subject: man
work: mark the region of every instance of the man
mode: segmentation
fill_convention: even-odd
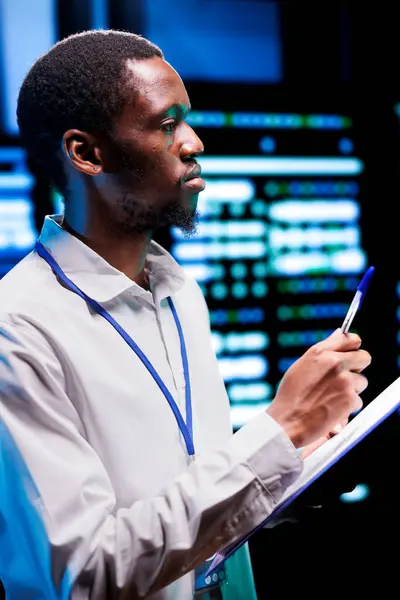
[[[361,373],[371,361],[356,335],[336,333],[310,350],[286,372],[272,405],[233,436],[230,427],[229,404],[211,345],[207,307],[196,282],[188,277],[165,250],[150,240],[161,225],[176,225],[189,234],[195,228],[197,196],[205,188],[196,159],[203,151],[203,144],[185,120],[191,104],[179,75],[164,59],[160,49],[137,35],[113,31],[82,32],[63,40],[35,63],[22,85],[18,105],[19,128],[30,157],[38,162],[65,197],[65,215],[46,218],[37,247],[1,281],[0,395],[3,456],[2,519],[4,523],[2,545],[7,554],[0,576],[10,594],[16,589],[20,598],[35,588],[38,597],[83,599],[136,598],[187,600],[193,596],[194,570],[221,548],[243,536],[267,516],[303,468],[299,448],[313,444],[362,406],[359,396],[368,383]]]

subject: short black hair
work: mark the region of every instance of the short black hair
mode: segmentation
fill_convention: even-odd
[[[18,97],[17,116],[21,137],[30,159],[38,165],[62,194],[66,194],[66,180],[60,157],[62,135],[69,129],[75,128],[90,133],[109,133],[117,116],[122,112],[125,102],[124,78],[127,59],[149,59],[155,57],[165,58],[160,48],[145,38],[136,34],[114,30],[90,30],[69,36],[56,44],[35,62],[23,81]]]

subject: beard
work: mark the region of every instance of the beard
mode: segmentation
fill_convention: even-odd
[[[130,191],[122,192],[116,200],[116,216],[114,227],[117,231],[129,237],[133,237],[149,232],[154,232],[162,228],[175,227],[179,228],[186,237],[190,237],[196,233],[199,214],[195,208],[190,207],[189,201],[185,207],[177,198],[166,201],[157,201],[157,196],[162,195],[163,190],[154,185],[154,197],[150,200],[146,197],[149,193],[149,189],[156,178],[157,169],[150,164],[147,156],[135,153],[132,147],[127,147],[121,140],[110,139],[114,158],[118,166],[119,178],[123,186]],[[177,195],[185,193],[181,187],[181,182],[176,182]]]
[[[172,200],[168,202],[161,208],[149,202],[140,201],[134,193],[130,192],[121,195],[117,200],[117,211],[118,217],[115,225],[118,231],[129,237],[132,237],[149,232],[154,232],[163,228],[176,227],[180,229],[185,237],[190,237],[196,233],[199,213],[196,209],[185,208],[176,200]]]

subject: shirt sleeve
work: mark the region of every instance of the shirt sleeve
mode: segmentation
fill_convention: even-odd
[[[0,323],[0,545],[7,559],[0,560],[0,579],[11,579],[18,588],[20,597],[36,586],[31,573],[38,572],[38,564],[44,573],[41,580],[58,590],[66,586],[75,590],[78,598],[142,598],[184,575],[226,545],[233,543],[262,522],[272,511],[286,489],[301,474],[302,462],[287,436],[274,420],[264,413],[248,422],[218,450],[195,460],[156,497],[144,498],[125,508],[116,509],[116,497],[107,472],[99,457],[85,439],[85,429],[69,395],[66,375],[52,343],[30,324]],[[17,555],[36,568],[14,568]],[[36,520],[34,529],[30,518],[31,512]],[[37,534],[36,542],[30,543],[29,538]]]

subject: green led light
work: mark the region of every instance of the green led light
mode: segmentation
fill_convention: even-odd
[[[309,305],[305,305],[300,307],[299,306],[298,314],[299,318],[304,319],[308,319],[313,317],[313,307]]]
[[[273,197],[279,194],[280,188],[280,187],[276,182],[270,181],[265,185],[264,190],[267,196]]]
[[[314,116],[310,115],[312,116],[305,117],[305,122],[308,127],[315,128],[319,127],[321,123],[321,119],[318,117]]]
[[[278,344],[281,346],[285,346],[290,345],[291,340],[292,338],[292,334],[283,332],[278,335]]]
[[[229,323],[233,323],[237,322],[237,311],[233,309],[231,309],[227,311],[228,321]]]
[[[334,188],[337,194],[345,194],[347,191],[348,186],[346,182],[339,182],[335,184]]]
[[[291,118],[291,123],[294,125],[292,126],[298,128],[304,126],[304,118],[300,115],[292,115]]]
[[[306,182],[301,185],[301,191],[303,195],[312,195],[314,186],[311,182]]]
[[[288,284],[289,292],[294,294],[298,292],[300,288],[300,285],[298,281],[296,280],[292,280],[294,281],[289,281]]]
[[[284,321],[288,320],[292,318],[292,311],[291,307],[285,306],[279,306],[277,312],[278,319]]]

